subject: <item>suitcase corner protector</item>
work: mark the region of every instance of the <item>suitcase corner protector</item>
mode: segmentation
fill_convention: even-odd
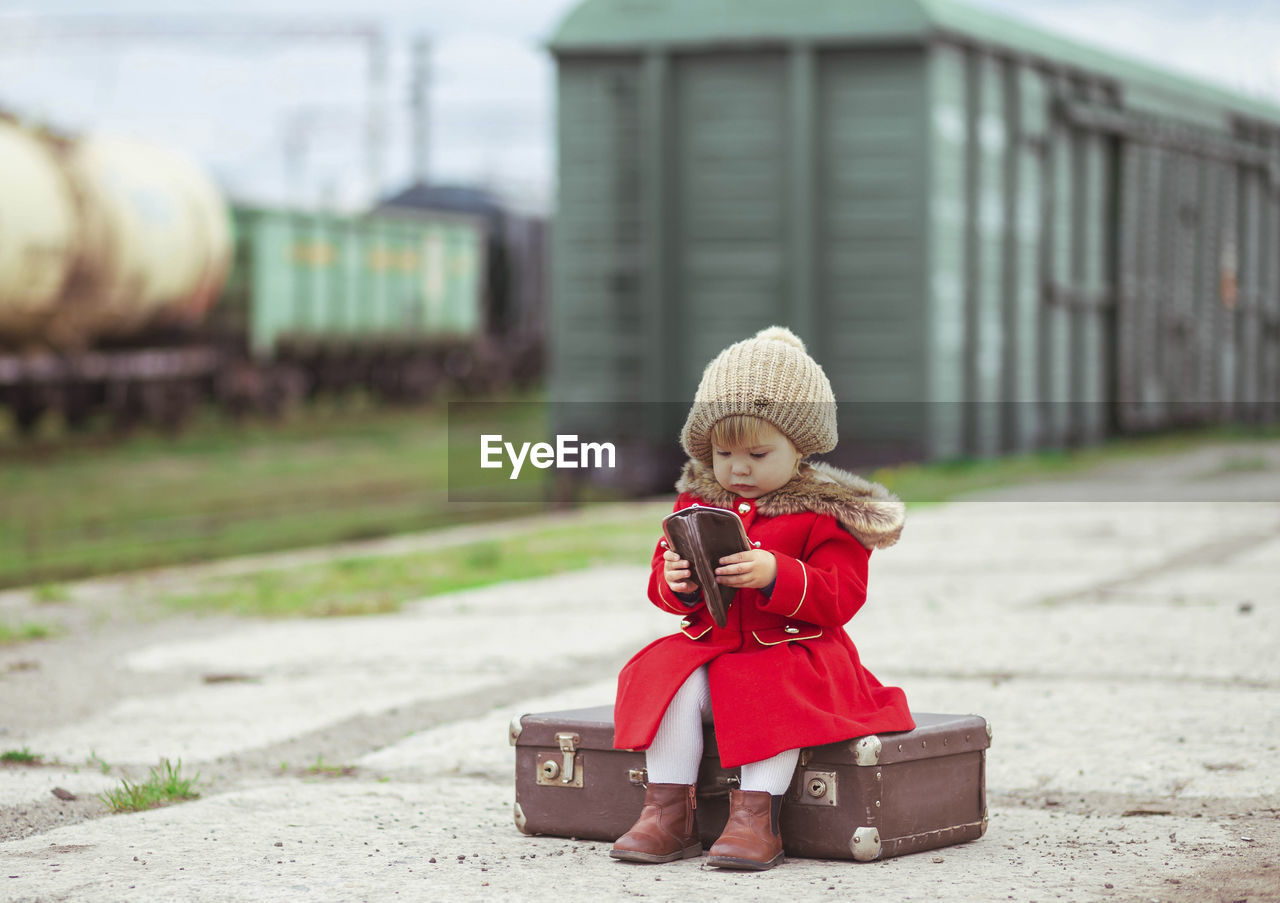
[[[527,835],[533,833],[528,830],[526,817],[518,800],[513,807],[514,822],[518,830]]]
[[[855,861],[864,862],[872,861],[878,858],[882,851],[881,839],[877,827],[860,827],[855,830],[850,841],[850,850]]]
[[[517,715],[512,718],[509,727],[509,734],[508,739],[511,746],[516,746],[523,729],[522,720],[525,715]]]
[[[883,747],[882,741],[875,735],[868,735],[854,741],[850,748],[853,754],[855,765],[862,767],[872,766],[878,764]]]

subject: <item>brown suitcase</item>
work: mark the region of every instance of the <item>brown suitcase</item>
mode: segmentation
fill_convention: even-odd
[[[990,727],[981,716],[913,713],[915,731],[875,735],[804,749],[782,809],[781,825],[785,851],[790,856],[871,861],[972,840],[984,835],[987,825],[985,798],[985,751],[990,744]],[[510,741],[516,748],[515,824],[523,832],[612,842],[628,830],[638,816],[644,800],[644,753],[613,749],[613,706],[523,715],[511,721]],[[698,820],[704,848],[715,842],[727,820],[729,788],[737,784],[736,770],[722,769],[709,724],[698,782]]]

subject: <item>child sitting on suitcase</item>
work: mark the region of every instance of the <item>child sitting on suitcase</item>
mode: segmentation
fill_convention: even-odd
[[[613,846],[611,857],[634,862],[667,862],[701,855],[694,787],[703,750],[703,718],[711,715],[723,767],[741,766],[741,788],[731,790],[728,824],[709,852],[708,864],[724,868],[764,870],[783,861],[779,805],[791,782],[801,748],[915,727],[902,690],[883,685],[865,668],[843,627],[865,602],[869,550],[894,545],[902,529],[905,506],[882,487],[825,464],[806,463],[804,456],[831,451],[836,445],[835,399],[826,374],[791,331],[773,326],[722,351],[705,369],[680,439],[689,459],[678,481],[675,511],[697,503],[738,512],[754,549],[721,558],[716,582],[737,588],[723,628],[714,625],[687,563],[661,541],[653,556],[648,596],[656,606],[682,618],[680,631],[644,647],[624,667],[619,676],[615,712],[615,748],[645,750],[648,782],[640,820]]]

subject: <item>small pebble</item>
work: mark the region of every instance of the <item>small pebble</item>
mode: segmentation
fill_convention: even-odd
[[[1254,841],[1254,838],[1247,836],[1242,836],[1241,839],[1244,842],[1248,842],[1250,843]]]
[[[75,794],[61,787],[56,787],[51,790],[51,793],[60,800],[69,801],[76,800],[77,798]]]

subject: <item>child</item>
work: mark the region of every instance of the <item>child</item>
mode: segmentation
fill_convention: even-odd
[[[655,641],[636,654],[620,672],[615,710],[615,748],[645,749],[648,783],[640,819],[612,848],[611,857],[634,862],[667,862],[701,855],[694,788],[703,749],[702,718],[712,714],[722,765],[742,768],[740,789],[731,789],[729,823],[709,852],[708,864],[724,868],[764,870],[783,861],[778,813],[802,748],[915,727],[903,692],[883,685],[861,665],[856,649],[843,628],[865,601],[869,550],[894,545],[902,529],[905,506],[882,487],[827,465],[805,463],[804,456],[830,451],[836,444],[835,399],[825,373],[788,329],[773,326],[724,350],[706,367],[680,438],[689,458],[677,483],[676,511],[697,503],[737,511],[754,549],[721,558],[716,582],[738,588],[724,628],[715,627],[686,562],[660,542],[653,556],[648,598],[658,607],[681,617],[680,632]]]

